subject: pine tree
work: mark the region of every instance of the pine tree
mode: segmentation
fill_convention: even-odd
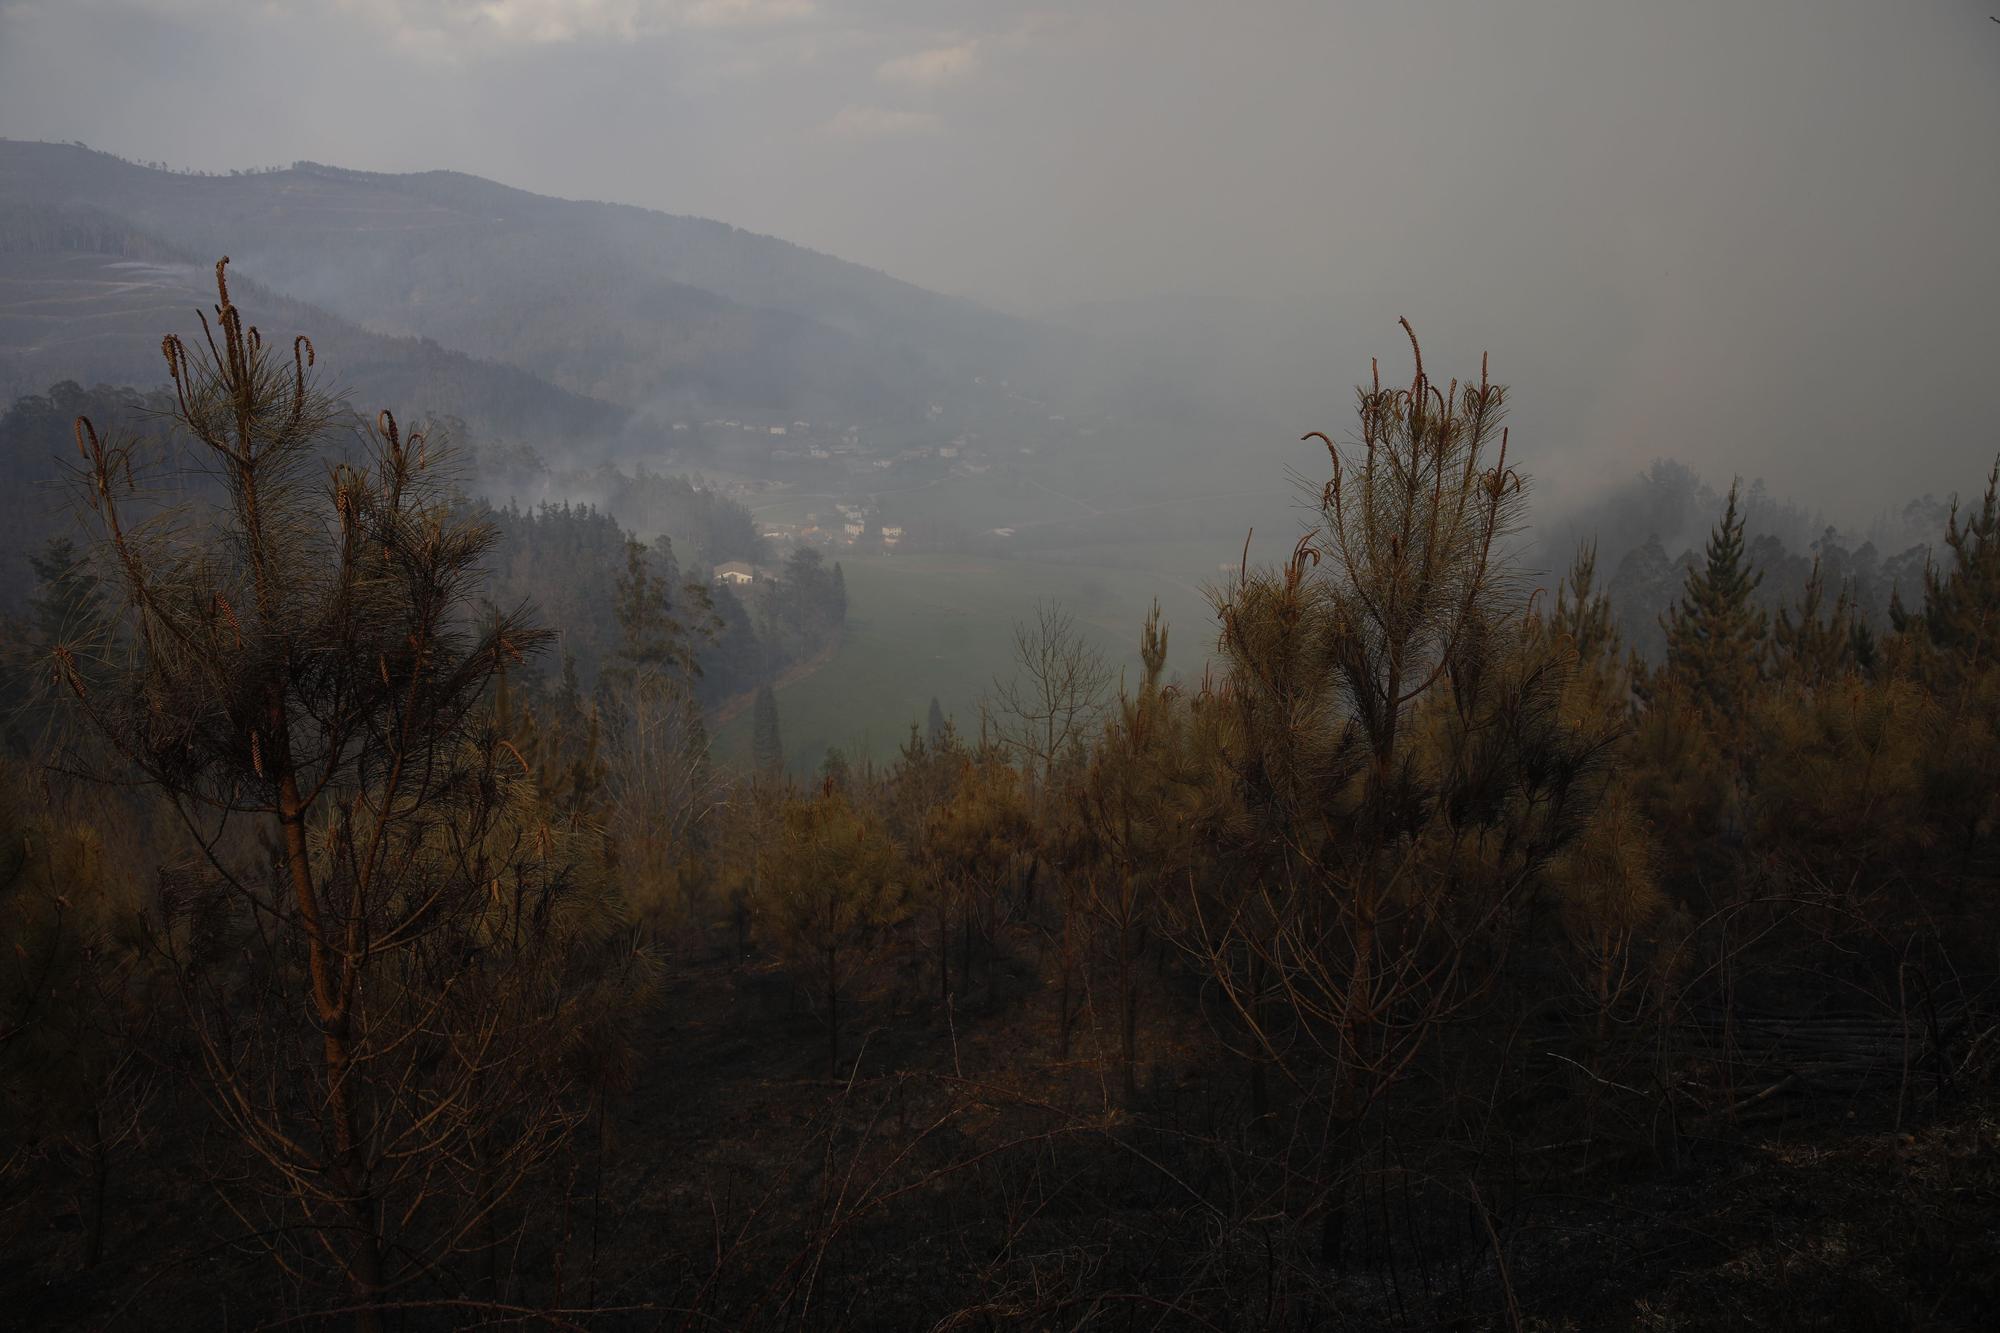
[[[1188,841],[1191,809],[1202,800],[1199,774],[1188,758],[1182,698],[1163,683],[1169,633],[1156,601],[1143,624],[1140,645],[1143,673],[1137,694],[1124,693],[1080,781],[1073,807],[1078,826],[1086,906],[1109,930],[1114,948],[1121,1084],[1127,1099],[1136,1097],[1137,1033],[1136,957],[1140,939],[1152,921],[1163,891],[1189,869]]]
[[[817,796],[786,801],[771,868],[771,910],[785,957],[825,1005],[828,1078],[839,1076],[840,999],[890,922],[898,916],[904,894],[895,874],[895,849],[879,822],[837,793],[825,787]]]
[[[1948,567],[1930,563],[1925,570],[1923,607],[1915,613],[1905,610],[1898,599],[1892,600],[1891,618],[1898,633],[1915,642],[1923,656],[1956,658],[1961,666],[1990,663],[1997,657],[1996,645],[2000,645],[2000,459],[1992,467],[1978,511],[1961,519],[1960,507],[1954,499],[1944,539],[1951,558]]]
[[[1844,587],[1837,596],[1829,614],[1825,606],[1824,575],[1820,559],[1816,556],[1796,610],[1780,609],[1772,626],[1772,654],[1774,666],[1781,679],[1814,688],[1828,683],[1859,665],[1857,653],[1861,646],[1856,633],[1859,623],[1854,611],[1850,591]]]
[[[616,585],[614,605],[622,637],[613,662],[601,673],[600,710],[609,724],[612,844],[631,900],[659,921],[691,914],[698,884],[699,831],[715,799],[706,728],[694,690],[700,676],[699,647],[714,638],[719,625],[706,583],[681,583],[671,543],[664,536],[652,549],[630,538],[625,543],[627,565]]]
[[[1587,665],[1617,661],[1622,644],[1608,595],[1595,584],[1596,545],[1594,541],[1579,547],[1567,577],[1558,583],[1551,629],[1569,639],[1580,663]]]
[[[1762,580],[1745,559],[1743,521],[1738,508],[1738,486],[1732,484],[1723,518],[1707,542],[1705,564],[1688,571],[1680,605],[1670,610],[1663,623],[1667,639],[1665,673],[1714,714],[1725,715],[1743,705],[1758,680],[1767,624],[1763,613],[1750,599]]]
[[[1227,909],[1228,935],[1200,921],[1192,938],[1261,1057],[1296,1086],[1316,1083],[1331,1142],[1303,1168],[1320,1182],[1321,1261],[1340,1262],[1351,1168],[1366,1118],[1446,1017],[1474,1008],[1473,940],[1520,900],[1590,817],[1611,734],[1562,716],[1568,661],[1518,624],[1522,607],[1499,554],[1525,503],[1501,422],[1506,392],[1485,375],[1439,387],[1428,378],[1412,332],[1415,374],[1406,387],[1366,384],[1357,392],[1361,440],[1345,448],[1320,431],[1332,474],[1316,495],[1318,519],[1279,569],[1249,569],[1217,595],[1223,680],[1209,691],[1244,816],[1211,832],[1241,902]]]
[[[360,459],[325,466],[337,401],[314,387],[305,337],[277,355],[229,298],[223,262],[217,265],[217,302],[200,344],[164,339],[178,426],[223,481],[222,497],[191,512],[150,516],[131,502],[131,448],[77,419],[82,478],[122,613],[99,681],[84,678],[68,645],[56,645],[53,666],[87,720],[201,832],[201,858],[163,873],[163,885],[213,937],[190,952],[169,942],[219,1113],[319,1244],[290,1251],[332,1257],[364,1328],[380,1327],[380,1301],[395,1284],[429,1279],[468,1248],[491,1252],[494,1213],[576,1124],[577,1057],[615,1012],[630,963],[588,841],[555,826],[487,705],[498,674],[549,637],[514,613],[478,624],[478,579],[498,537],[492,524],[455,501],[437,450],[381,412]],[[207,965],[220,948],[236,958],[240,986]]]
[[[46,644],[54,644],[88,635],[104,601],[101,581],[92,570],[85,554],[68,537],[51,538],[42,554],[27,557],[40,583],[39,591],[29,600],[36,624]]]
[[[780,779],[784,771],[784,754],[775,692],[768,681],[760,686],[754,698],[752,752],[755,771],[760,777],[770,780]]]
[[[1945,540],[1951,559],[1942,568],[1934,561],[1925,570],[1923,607],[1914,613],[1892,603],[1897,652],[1943,706],[1943,724],[1925,753],[1933,816],[1955,832],[1967,868],[1980,842],[2000,827],[2000,702],[2000,462],[1994,462],[1978,511],[1963,517],[1955,499],[1947,520]]]
[[[948,724],[938,698],[933,696],[929,705],[926,730],[926,739],[933,744],[937,743],[943,735]]]
[[[690,683],[701,677],[697,648],[704,639],[712,639],[718,627],[707,585],[691,581],[679,587],[689,613],[684,619],[673,601],[679,574],[670,543],[662,537],[657,553],[636,539],[626,539],[627,566],[616,582],[614,609],[621,635],[616,664],[604,674],[615,682],[629,683],[637,672],[653,672]]]

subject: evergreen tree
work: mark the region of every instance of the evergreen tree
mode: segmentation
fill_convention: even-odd
[[[636,672],[655,672],[692,683],[702,675],[695,651],[698,640],[714,634],[713,605],[706,585],[692,581],[680,586],[691,617],[685,620],[677,611],[673,597],[679,571],[669,542],[662,537],[657,550],[650,550],[642,543],[629,537],[625,544],[627,567],[616,583],[615,599],[616,615],[621,634],[617,665],[606,669],[606,678],[630,684]]]
[[[895,875],[895,848],[879,822],[827,787],[818,796],[785,802],[771,869],[771,908],[786,960],[825,1007],[828,1078],[839,1076],[839,1000],[890,923],[899,917],[903,894]]]
[[[1722,520],[1707,542],[1705,563],[1687,573],[1680,605],[1671,609],[1663,622],[1667,640],[1665,674],[1713,712],[1723,713],[1741,706],[1758,680],[1766,627],[1765,615],[1750,599],[1762,580],[1745,559],[1743,522],[1738,505],[1738,487],[1733,484]]]
[[[938,698],[933,696],[929,705],[926,730],[926,739],[934,745],[940,740],[948,724]]]
[[[1821,561],[1816,556],[1795,612],[1780,608],[1772,627],[1772,658],[1779,677],[1793,683],[1816,687],[1830,682],[1856,666],[1861,643],[1856,632],[1867,633],[1855,615],[1850,590],[1843,588],[1836,598],[1830,613],[1825,608],[1825,581]]]
[[[1621,639],[1608,595],[1595,584],[1596,545],[1594,541],[1579,547],[1568,575],[1557,587],[1551,628],[1568,639],[1576,652],[1580,663],[1586,665],[1617,659],[1621,646]]]
[[[774,780],[782,776],[784,769],[784,757],[775,692],[767,681],[758,687],[753,706],[753,761],[756,772],[761,777]]]
[[[1924,573],[1924,606],[1914,614],[1892,603],[1899,657],[1911,663],[1915,673],[1942,706],[1941,723],[1925,752],[1931,814],[1955,835],[1964,867],[1971,867],[1977,846],[2000,828],[2000,461],[1995,461],[1977,512],[1963,518],[1955,500],[1946,523],[1947,566],[1930,563]]]
[[[1155,601],[1141,629],[1140,647],[1143,672],[1137,694],[1121,692],[1118,704],[1075,791],[1073,810],[1088,910],[1105,926],[1111,938],[1115,971],[1121,1085],[1128,1100],[1137,1096],[1137,1021],[1136,966],[1139,944],[1165,891],[1180,877],[1191,874],[1187,838],[1195,809],[1206,808],[1200,770],[1189,762],[1182,697],[1163,683],[1169,632]]]
[[[251,1160],[272,1171],[259,1210],[283,1199],[350,1292],[360,1328],[378,1328],[384,1296],[496,1241],[495,1208],[556,1153],[577,1119],[578,1057],[615,1023],[632,960],[588,844],[555,826],[488,706],[498,676],[549,637],[517,614],[476,626],[478,579],[498,534],[454,501],[437,450],[381,412],[359,460],[324,466],[338,403],[314,386],[307,338],[276,354],[233,302],[217,264],[217,301],[200,344],[164,339],[179,428],[225,483],[218,501],[151,519],[131,497],[131,447],[76,421],[83,486],[120,597],[118,648],[96,683],[85,682],[69,645],[56,645],[52,665],[87,720],[201,833],[200,857],[161,875],[203,926],[198,948],[169,947],[218,1111]],[[232,976],[207,964],[224,953],[236,959]]]
[[[68,537],[51,538],[42,554],[27,557],[41,585],[31,601],[35,622],[46,644],[60,643],[86,633],[103,605],[100,579],[92,572],[87,558]]]
[[[1216,595],[1222,677],[1201,707],[1221,713],[1222,752],[1244,814],[1209,831],[1243,899],[1227,908],[1228,934],[1198,919],[1191,935],[1260,1058],[1321,1098],[1328,1147],[1299,1168],[1320,1181],[1320,1260],[1340,1263],[1352,1167],[1365,1120],[1449,1014],[1471,1012],[1480,985],[1472,945],[1487,923],[1504,918],[1590,818],[1611,733],[1562,716],[1567,663],[1521,629],[1510,573],[1496,552],[1521,515],[1523,482],[1509,460],[1502,387],[1481,376],[1437,387],[1427,376],[1412,333],[1415,374],[1405,389],[1374,380],[1357,392],[1362,439],[1345,449],[1321,431],[1332,474],[1317,494],[1318,520],[1279,569],[1249,569]]]
[[[1995,460],[1978,512],[1961,519],[1959,505],[1954,501],[1947,521],[1946,544],[1952,558],[1946,568],[1931,562],[1925,570],[1923,608],[1913,613],[1904,609],[1899,598],[1891,599],[1891,617],[1896,631],[1917,643],[1921,655],[1932,657],[1942,654],[1958,659],[1962,665],[1991,662],[2000,636],[2000,460]]]

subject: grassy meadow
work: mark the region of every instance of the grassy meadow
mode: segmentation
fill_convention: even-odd
[[[1148,570],[1133,567],[1145,554],[1121,546],[1118,566],[1079,559],[1013,560],[950,555],[903,554],[841,557],[850,601],[845,641],[833,660],[804,679],[779,687],[778,703],[788,766],[798,777],[813,773],[829,745],[839,747],[852,760],[890,758],[914,721],[922,722],[934,695],[963,730],[977,732],[980,698],[991,693],[995,676],[1012,675],[1013,625],[1033,617],[1038,601],[1057,600],[1085,626],[1113,667],[1136,671],[1139,626],[1156,597],[1171,628],[1170,673],[1198,679],[1213,638],[1213,616],[1200,592],[1231,553],[1218,548],[1203,570],[1191,543],[1162,544],[1165,558]],[[714,749],[724,764],[744,763],[750,750],[751,716],[747,711],[717,731]]]

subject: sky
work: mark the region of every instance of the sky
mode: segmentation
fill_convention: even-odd
[[[1398,315],[1411,316],[1440,364],[1464,370],[1489,348],[1550,468],[1581,489],[1655,455],[1681,456],[1711,475],[1770,474],[1774,487],[1840,509],[1976,485],[2000,443],[1987,391],[2000,360],[2000,30],[2000,0],[1518,0],[1508,3],[1113,0],[1060,6],[906,0],[0,0],[0,135],[86,142],[131,158],[213,169],[312,160],[386,172],[451,167],[543,193],[641,204],[763,231],[1018,313],[1075,320],[1178,357],[1304,421],[1341,411],[1370,351],[1399,355]]]

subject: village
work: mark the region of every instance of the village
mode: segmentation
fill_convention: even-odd
[[[742,415],[665,422],[670,454],[705,463],[706,485],[750,509],[774,564],[798,547],[867,554],[1006,543],[1016,536],[1018,522],[919,523],[898,515],[897,498],[1014,471],[1049,445],[1096,433],[1060,415],[1020,408],[1043,405],[1018,393],[1007,393],[1015,402],[1004,446],[976,428],[951,426],[942,407],[930,405],[921,426],[886,427],[800,418],[760,419]],[[719,585],[747,584],[770,576],[768,568],[736,559],[716,565],[711,578]]]

